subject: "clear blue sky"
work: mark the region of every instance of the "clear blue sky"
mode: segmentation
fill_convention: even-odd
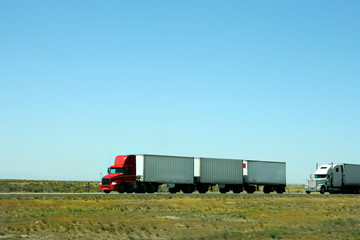
[[[107,1],[5,1],[0,2],[0,178],[35,179],[98,180],[117,154],[142,153],[281,161],[287,162],[287,183],[303,183],[314,170],[316,162],[321,163],[337,162],[360,163],[360,1]]]

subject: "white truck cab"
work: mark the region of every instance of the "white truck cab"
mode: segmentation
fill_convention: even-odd
[[[312,192],[319,192],[323,195],[325,192],[334,193],[341,193],[356,194],[360,193],[360,165],[356,164],[336,163],[338,164],[329,164],[321,165],[316,171],[313,177],[309,180],[305,186],[305,191],[309,194]]]
[[[306,193],[310,194],[312,192],[319,192],[322,194],[329,191],[334,192],[341,191],[343,175],[343,164],[324,164],[326,165],[321,165],[316,171],[312,177],[308,181],[306,185],[305,184],[305,189]]]

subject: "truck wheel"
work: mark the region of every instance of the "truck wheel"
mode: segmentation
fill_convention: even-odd
[[[326,190],[325,191],[325,186],[322,186],[320,190],[320,193],[323,194],[324,194]]]
[[[132,184],[126,184],[125,187],[125,192],[129,193],[133,193],[134,192],[134,188]]]
[[[147,188],[147,192],[150,193],[154,193],[155,191],[155,186],[153,184],[149,184]]]
[[[239,194],[238,193],[242,192],[242,187],[237,185],[238,186],[234,186],[233,189],[233,193]]]
[[[209,189],[201,189],[197,191],[201,194],[205,194],[208,190]]]
[[[192,186],[190,185],[185,185],[182,189],[183,193],[188,193],[188,194],[193,192],[194,191]]]
[[[250,194],[254,193],[256,188],[254,187],[256,186],[249,186],[245,189],[248,194]]]
[[[195,188],[197,189],[199,193],[203,194],[207,192],[209,187],[208,185],[201,185],[203,184],[199,185]]]
[[[269,194],[271,191],[271,187],[267,186],[264,186],[263,191],[265,194]]]
[[[137,193],[145,193],[147,190],[147,185],[145,184],[138,184],[137,187]]]
[[[125,188],[124,184],[120,184],[118,191],[120,193],[124,193],[125,192]]]
[[[108,194],[112,191],[109,190],[104,190],[104,193]]]
[[[228,192],[228,189],[226,188],[220,188],[219,191],[220,193],[224,194]]]
[[[205,186],[201,187],[197,189],[199,193],[204,194],[208,191],[208,187],[203,187]]]
[[[307,194],[310,194],[312,192],[310,191],[306,191]]]
[[[281,194],[285,192],[285,188],[283,187],[280,187],[276,188],[276,190],[277,194]]]
[[[175,194],[177,191],[178,190],[174,187],[175,188],[169,188],[169,191],[171,194]]]

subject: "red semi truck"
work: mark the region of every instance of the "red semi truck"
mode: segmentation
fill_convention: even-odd
[[[142,193],[148,192],[149,193],[153,193],[158,190],[159,184],[155,183],[151,183],[137,182],[136,171],[136,155],[122,155],[116,157],[114,165],[108,168],[108,175],[104,176],[98,188],[106,193],[110,193],[112,191],[117,191],[120,193],[128,192],[129,193],[135,192]]]
[[[132,193],[132,192],[143,193],[147,192],[152,193],[157,192],[160,185],[165,183],[172,189],[182,190],[189,193],[195,191],[194,186],[194,158],[189,157],[165,156],[161,155],[120,155],[115,158],[115,164],[108,169],[108,175],[104,176],[100,185],[98,188],[106,193],[113,191]]]

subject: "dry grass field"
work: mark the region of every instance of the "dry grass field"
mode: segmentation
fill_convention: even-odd
[[[54,197],[0,198],[0,239],[158,239],[360,239],[360,196],[324,195],[279,196],[275,194],[265,195],[230,194],[222,195],[188,195],[182,194],[170,195],[145,195],[127,194],[123,197],[116,197],[111,194],[106,196],[84,197]]]
[[[88,192],[92,193],[99,192],[99,188],[98,190],[100,179],[98,182],[90,181],[92,182],[80,181],[63,181],[25,180],[4,179],[0,179],[0,193],[21,192],[46,193],[51,193],[55,192],[60,193],[84,193]],[[291,193],[305,193],[304,189],[304,185],[288,185],[286,188],[286,192]],[[162,185],[159,190],[161,192],[168,192],[166,185]],[[215,186],[212,192],[218,192],[217,186]],[[262,187],[258,190],[262,191]]]

